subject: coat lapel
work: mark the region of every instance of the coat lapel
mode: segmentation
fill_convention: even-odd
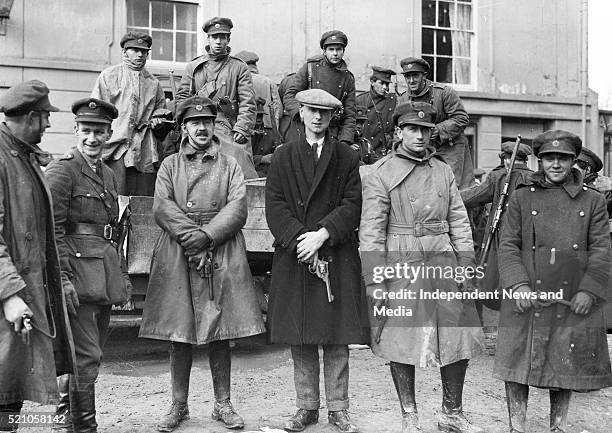
[[[332,158],[335,154],[335,150],[336,142],[327,135],[324,142],[323,149],[315,170],[314,179],[312,183],[308,197],[305,204],[306,209],[313,195],[320,183],[332,160]]]
[[[75,158],[79,160],[81,166],[81,170],[82,174],[89,178],[104,189],[105,187],[102,180],[93,170],[86,161],[83,156],[79,151],[75,149],[74,152]]]
[[[292,153],[292,165],[294,169],[301,199],[303,203],[306,203],[311,189],[315,171],[314,162],[312,158],[312,154],[309,149],[309,146],[304,136],[301,136],[299,141],[293,142],[296,147]]]

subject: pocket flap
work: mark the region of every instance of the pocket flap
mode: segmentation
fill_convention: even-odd
[[[87,236],[88,239],[84,239],[80,237],[72,236],[66,241],[70,248],[70,255],[77,258],[97,258],[104,259],[105,257],[107,248],[112,248],[109,242],[101,238],[96,238],[91,236]]]

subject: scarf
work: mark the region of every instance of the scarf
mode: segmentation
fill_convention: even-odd
[[[231,49],[228,45],[225,52],[224,53],[216,54],[211,53],[209,44],[205,48],[209,58],[213,60],[218,61],[225,59],[229,54],[231,50]]]
[[[126,53],[124,52],[122,56],[122,60],[125,65],[131,70],[136,71],[141,71],[144,67],[146,63],[146,62],[139,66],[134,62],[130,60]]]

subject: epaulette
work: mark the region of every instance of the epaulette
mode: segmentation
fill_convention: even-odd
[[[193,61],[197,60],[203,57],[204,56],[203,54],[198,56],[197,56],[190,60]]]
[[[59,160],[70,160],[74,158],[74,156],[73,152],[68,152],[60,157],[59,156]]]
[[[322,54],[318,54],[306,59],[307,62],[316,62],[321,61],[324,57],[324,55]]]

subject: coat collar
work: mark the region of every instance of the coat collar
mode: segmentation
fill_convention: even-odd
[[[426,164],[431,167],[433,162],[431,161],[435,154],[435,149],[432,147],[428,147],[426,155],[422,158],[418,158],[406,153],[396,151],[390,158],[389,162],[391,166],[389,170],[385,170],[389,179],[390,190],[394,189],[406,179],[414,169],[417,166]]]
[[[202,161],[208,157],[212,158],[213,160],[217,158],[219,150],[220,143],[218,138],[215,134],[212,139],[211,145],[203,152],[198,150],[189,144],[189,139],[190,138],[186,137],[181,144],[180,153],[184,155],[189,159],[193,158],[198,152],[202,153]]]
[[[104,186],[103,175],[102,176],[94,171],[79,150],[76,147],[72,149],[72,154],[74,155],[74,159],[81,165],[81,170],[82,174],[86,176],[100,185]],[[100,170],[103,170],[102,164],[100,164]]]
[[[544,189],[563,188],[571,198],[575,198],[582,190],[584,185],[582,174],[576,168],[572,168],[567,182],[561,186],[557,186],[546,182],[544,172],[540,171],[534,172],[529,178],[527,186],[534,185]]]
[[[14,152],[16,151],[29,158],[32,154],[39,166],[47,166],[53,159],[50,153],[42,150],[38,145],[26,143],[14,135],[4,121],[0,125],[0,130],[11,138],[10,142]]]
[[[424,88],[418,93],[414,94],[410,92],[409,88],[406,93],[409,98],[419,98],[425,95],[433,89],[434,85],[434,83],[426,78],[426,84]]]

